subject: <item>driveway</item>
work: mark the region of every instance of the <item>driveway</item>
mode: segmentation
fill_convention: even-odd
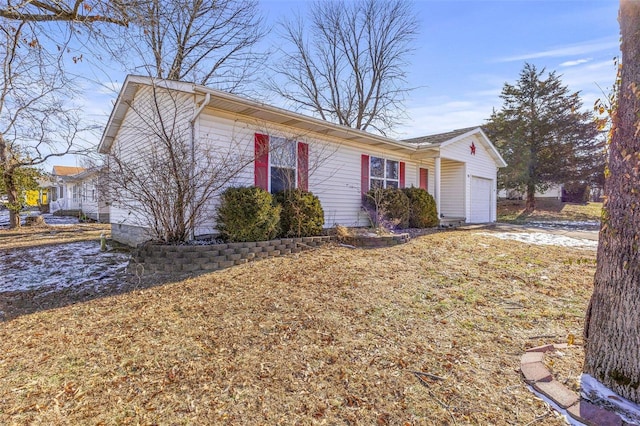
[[[562,236],[571,238],[598,241],[599,235],[599,224],[597,227],[593,225],[581,226],[578,225],[564,226],[560,223],[555,223],[551,222],[548,224],[538,222],[536,223],[519,225],[521,224],[497,223],[491,227],[498,231],[505,232],[525,232],[532,233],[539,232]]]

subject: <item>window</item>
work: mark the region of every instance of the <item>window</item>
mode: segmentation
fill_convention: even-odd
[[[405,162],[370,156],[366,154],[361,154],[361,194],[364,196],[370,189],[377,188],[405,188],[405,174],[406,164]]]
[[[400,188],[400,162],[372,156],[370,159],[370,182],[369,189],[380,188]]]
[[[270,137],[271,148],[270,157],[270,185],[271,193],[275,193],[295,188],[296,186],[297,151],[295,141],[277,137]]]
[[[308,191],[308,144],[278,137],[255,133],[255,167],[254,182],[255,186],[274,193],[288,189],[297,188]]]
[[[74,184],[72,188],[72,198],[74,202],[79,202],[80,200],[81,190],[81,186],[77,184]]]

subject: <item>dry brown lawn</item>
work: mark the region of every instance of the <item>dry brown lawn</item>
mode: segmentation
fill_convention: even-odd
[[[99,239],[102,233],[109,238],[111,228],[109,224],[88,223],[88,224],[46,226],[23,226],[18,229],[0,229],[0,250],[20,248],[26,248],[45,245],[50,245]]]
[[[536,209],[532,212],[527,212],[525,209],[526,202],[522,200],[502,200],[498,202],[498,221],[520,223],[534,221],[599,221],[601,218],[602,206],[602,202],[590,202],[585,204],[567,203],[563,203],[558,200],[541,198],[536,200]]]
[[[591,290],[595,259],[595,251],[545,246],[536,246],[479,235],[470,230],[433,233],[392,248],[364,250],[333,246],[284,257],[265,260],[165,285],[24,316],[0,324],[0,424],[59,425],[93,424],[232,425],[318,424],[383,425],[561,425],[565,422],[529,391],[519,375],[519,359],[525,349],[545,343],[566,342],[568,335],[576,335],[576,346],[554,361],[563,380],[575,381],[581,369],[580,348],[583,316]]]

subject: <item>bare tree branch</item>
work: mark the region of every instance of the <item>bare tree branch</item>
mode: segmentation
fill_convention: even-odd
[[[51,158],[75,152],[74,146],[81,132],[85,130],[80,124],[78,112],[72,105],[75,84],[64,72],[61,63],[71,33],[63,34],[58,41],[60,48],[51,53],[41,46],[39,40],[44,37],[41,33],[39,27],[28,22],[19,22],[8,24],[3,21],[0,30],[2,41],[0,49],[0,61],[2,68],[2,78],[0,82],[0,164],[4,186],[9,200],[10,210],[10,227],[19,227],[20,191],[16,177],[22,169],[41,165]]]
[[[302,20],[282,22],[283,36],[290,44],[291,51],[281,50],[281,56],[272,68],[283,80],[285,84],[276,77],[267,84],[271,90],[300,109],[317,115],[326,120],[362,130],[372,130],[382,134],[394,127],[403,113],[404,98],[409,89],[405,87],[406,67],[418,29],[417,19],[406,0],[365,0],[360,2],[332,1],[319,1],[313,4],[307,31]]]
[[[122,49],[130,54],[121,59],[126,67],[156,78],[185,81],[214,87],[231,92],[237,92],[242,85],[257,77],[264,60],[264,55],[256,52],[254,48],[265,32],[256,0],[221,0],[215,1],[193,0],[149,0],[137,10],[138,19],[128,28],[122,29],[122,39],[126,44]]]
[[[128,12],[136,3],[117,0],[113,1],[101,1],[89,3],[82,0],[67,1],[57,0],[25,0],[14,3],[9,0],[6,5],[0,7],[0,17],[15,21],[38,22],[52,22],[56,21],[82,23],[87,23],[101,22],[126,26],[130,20]]]

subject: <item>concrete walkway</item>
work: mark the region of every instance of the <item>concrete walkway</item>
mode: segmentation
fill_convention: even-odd
[[[547,233],[555,235],[561,235],[567,237],[578,239],[584,239],[594,241],[598,241],[599,231],[595,230],[581,229],[577,227],[563,227],[563,226],[551,223],[547,226],[535,224],[537,225],[501,223],[492,223],[488,224],[479,224],[462,226],[456,229],[463,230],[495,230],[499,232],[514,232],[537,233]]]

